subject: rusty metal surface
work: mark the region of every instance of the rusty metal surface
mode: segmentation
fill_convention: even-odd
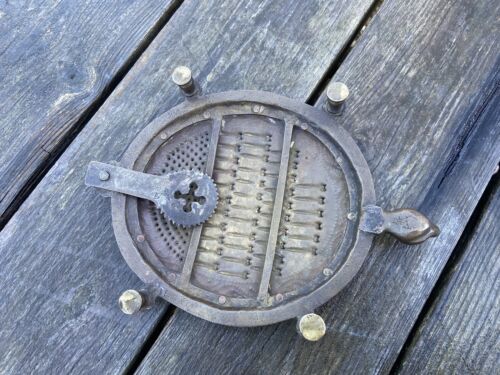
[[[371,174],[361,152],[347,132],[334,123],[339,111],[324,111],[268,92],[239,91],[202,96],[198,95],[186,96],[186,101],[155,120],[140,133],[126,151],[120,163],[123,168],[150,175],[168,175],[180,170],[191,170],[210,175],[217,186],[220,200],[213,214],[203,225],[192,228],[182,228],[167,220],[152,201],[112,192],[112,211],[115,234],[122,254],[131,268],[156,294],[188,312],[216,323],[238,326],[254,326],[268,324],[308,314],[339,292],[356,274],[368,253],[374,234],[385,230],[408,242],[417,242],[435,234],[425,228],[415,236],[413,225],[408,231],[400,222],[401,214],[377,211]],[[404,216],[425,226],[421,214],[404,210]]]

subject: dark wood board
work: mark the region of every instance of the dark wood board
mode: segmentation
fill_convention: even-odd
[[[379,203],[386,208],[415,207],[424,212],[442,228],[441,236],[416,247],[401,245],[387,235],[377,239],[358,277],[339,295],[318,311],[327,320],[327,335],[318,343],[307,343],[295,333],[295,322],[291,321],[269,327],[246,329],[230,328],[207,323],[177,309],[139,369],[139,373],[187,373],[250,374],[271,373],[358,374],[389,373],[427,298],[449,257],[491,176],[500,156],[500,143],[498,79],[498,46],[499,30],[484,26],[495,24],[499,5],[487,0],[475,1],[418,1],[409,6],[406,0],[386,1],[334,77],[350,85],[352,96],[342,120],[343,126],[351,131],[366,157],[373,173]]]
[[[132,317],[123,315],[118,309],[117,298],[124,289],[140,287],[140,282],[127,266],[119,253],[111,227],[110,202],[83,184],[86,167],[91,160],[109,161],[119,159],[126,147],[140,130],[155,117],[183,100],[177,89],[169,79],[174,67],[181,64],[190,65],[199,78],[205,92],[215,92],[231,89],[264,89],[304,99],[312,92],[329,66],[339,53],[370,6],[370,1],[311,1],[305,2],[235,1],[217,3],[192,1],[184,2],[121,83],[77,137],[4,228],[0,241],[0,284],[2,288],[0,303],[2,322],[0,329],[0,368],[7,373],[120,373],[129,367],[167,308],[164,302],[147,313]]]
[[[500,235],[499,231],[500,213],[500,192],[497,181],[495,188],[474,231],[468,239],[458,245],[465,247],[457,249],[460,253],[428,311],[405,353],[399,373],[406,374],[420,373],[425,374],[445,373],[468,374],[497,374],[500,357],[500,328],[499,324],[500,312],[499,298],[500,294]]]
[[[0,140],[0,228],[28,191],[32,184],[56,155],[59,149],[85,119],[106,93],[109,87],[123,72],[160,26],[178,1],[166,0],[159,1],[151,0],[115,1],[107,4],[97,0],[79,0],[75,1],[21,2],[1,2],[0,7],[0,127],[2,133]]]

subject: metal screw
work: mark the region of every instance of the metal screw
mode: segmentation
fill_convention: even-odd
[[[328,86],[326,95],[327,97],[325,109],[332,114],[341,115],[343,111],[345,106],[345,102],[349,95],[349,89],[344,83],[340,82],[333,82]]]
[[[109,172],[102,170],[99,173],[98,178],[99,176],[99,180],[103,181],[107,181],[110,177],[110,176]]]
[[[142,295],[136,290],[130,289],[123,292],[119,298],[119,305],[122,312],[126,314],[131,315],[139,312],[143,305],[144,301]]]
[[[144,235],[140,234],[142,235],[138,235],[137,238],[136,238],[138,242],[144,242],[145,238]]]
[[[220,305],[221,303],[221,305],[226,303],[226,297],[224,296],[219,296],[218,301]]]
[[[323,274],[328,277],[333,275],[333,271],[329,268],[324,268],[323,270]]]
[[[174,69],[172,75],[172,79],[175,84],[181,89],[185,96],[193,96],[196,92],[196,86],[194,81],[192,77],[192,72],[188,67],[184,66],[179,66]]]
[[[312,313],[303,316],[299,318],[298,325],[298,329],[300,333],[306,340],[311,341],[317,341],[325,335],[326,331],[326,326],[324,321],[319,315]]]
[[[347,216],[348,220],[352,220],[351,221],[355,220],[357,215],[355,215],[357,214],[353,212],[349,212]]]
[[[166,133],[162,133],[161,132],[160,137],[162,140],[166,140],[168,137]]]
[[[276,301],[278,302],[282,302],[284,298],[285,297],[281,294],[277,294],[275,297]]]

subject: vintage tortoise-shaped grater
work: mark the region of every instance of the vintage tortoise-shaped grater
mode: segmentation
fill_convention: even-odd
[[[341,114],[349,89],[342,83],[330,83],[324,108],[320,109],[267,92],[249,91],[233,91],[203,96],[187,67],[178,67],[171,76],[186,98],[184,102],[153,121],[130,144],[119,164],[91,163],[86,176],[87,185],[110,191],[114,232],[121,252],[130,267],[146,285],[143,291],[126,290],[120,298],[120,307],[127,315],[149,307],[158,296],[194,315],[213,322],[233,326],[260,326],[298,317],[298,330],[307,340],[316,340],[324,335],[326,328],[322,318],[313,313],[314,309],[331,299],[354,277],[367,255],[374,236],[387,231],[405,243],[416,244],[439,234],[439,229],[420,213],[412,209],[384,210],[376,205],[372,176],[361,152],[346,130],[335,124],[336,116]]]

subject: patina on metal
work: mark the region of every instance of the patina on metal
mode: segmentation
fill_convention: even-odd
[[[144,299],[142,295],[136,290],[131,289],[123,292],[119,298],[119,305],[122,312],[128,315],[135,314],[140,311],[144,304]]]
[[[234,326],[259,326],[299,317],[299,330],[306,339],[317,340],[327,332],[323,320],[312,312],[344,288],[358,271],[367,255],[374,236],[386,232],[407,243],[415,244],[438,234],[439,230],[423,214],[411,209],[385,211],[377,206],[371,173],[361,152],[346,130],[336,124],[337,115],[341,112],[348,93],[347,87],[336,85],[323,110],[267,92],[235,91],[202,96],[197,89],[183,103],[157,118],[134,139],[124,154],[119,167],[93,163],[89,166],[90,185],[111,190],[113,225],[119,248],[130,267],[156,295],[197,316],[216,323]],[[159,185],[188,195],[191,190],[177,187],[179,180],[171,179],[180,171],[210,176],[220,196],[212,215],[200,225],[185,228],[168,219],[171,215],[157,198]],[[186,84],[196,87],[191,74],[183,69],[184,79],[173,78],[185,95]],[[126,177],[117,185],[113,182],[115,174]],[[207,198],[212,196],[204,190],[202,195]]]
[[[346,84],[342,82],[332,82],[327,88],[326,94],[325,109],[329,112],[336,115],[341,115],[345,108],[345,103],[349,95],[349,90]]]
[[[298,318],[297,329],[304,338],[309,341],[317,341],[325,335],[326,331],[326,325],[323,319],[318,315],[314,313],[309,313]]]
[[[362,213],[360,224],[360,229],[364,231],[376,234],[380,234],[386,232],[391,234],[401,241],[408,244],[417,244],[422,242],[431,237],[435,237],[440,233],[439,228],[435,225],[426,217],[417,211],[412,209],[399,209],[391,211],[385,211],[381,208],[373,205],[364,207]]]
[[[194,79],[193,79],[191,70],[187,67],[183,66],[179,66],[174,69],[172,76],[172,81],[178,86],[185,96],[189,97],[199,93],[198,87],[195,83]]]
[[[186,170],[172,171],[161,176],[156,176],[127,169],[108,164],[97,162],[91,162],[88,168],[85,181],[86,185],[102,189],[121,193],[148,200],[154,203],[164,216],[174,224],[187,227],[201,224],[211,216],[217,204],[218,194],[212,179],[201,171]]]

